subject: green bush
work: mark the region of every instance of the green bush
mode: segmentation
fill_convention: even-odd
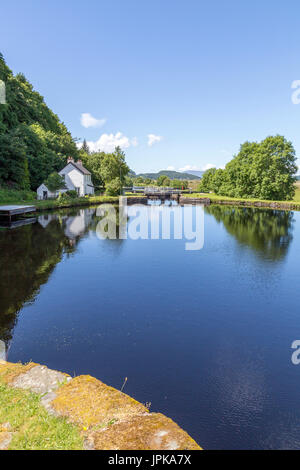
[[[68,202],[72,199],[71,198],[67,193],[59,193],[59,195],[57,199],[58,202],[61,203]]]
[[[66,191],[66,193],[63,193],[69,196],[70,198],[74,198],[73,199],[78,197],[78,195],[76,191],[77,190],[70,190]]]
[[[268,137],[259,143],[255,142],[246,142],[241,145],[239,153],[226,165],[225,169],[219,169],[213,168],[206,171],[203,176],[198,189],[201,192],[213,192],[218,195],[222,196],[247,199],[278,200],[292,200],[295,194],[295,177],[297,170],[295,150],[291,142],[288,141],[282,136],[277,135]]]
[[[116,196],[120,194],[122,186],[121,183],[120,178],[116,178],[114,179],[108,183],[106,183],[106,195],[111,196]]]
[[[3,203],[22,203],[28,201],[35,201],[37,197],[36,193],[29,190],[25,190],[3,189],[0,188],[0,202]]]

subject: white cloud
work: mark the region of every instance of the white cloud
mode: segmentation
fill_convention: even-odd
[[[106,119],[97,119],[93,117],[90,113],[82,113],[81,116],[81,122],[82,126],[86,128],[95,127],[101,127],[106,123]]]
[[[205,171],[211,168],[216,168],[216,166],[215,164],[207,163],[207,164],[201,167],[200,166],[192,165],[187,165],[179,169],[178,171],[182,172],[197,171]]]
[[[216,168],[216,165],[214,164],[209,163],[207,164],[203,167],[202,166],[202,171],[207,171],[207,170],[212,168]]]
[[[88,141],[87,143],[89,147],[90,151],[95,152],[102,151],[110,153],[114,151],[117,146],[122,147],[120,148],[125,149],[131,146],[138,146],[138,141],[136,137],[131,139],[124,135],[120,131],[115,134],[102,134],[97,141]],[[78,148],[82,147],[82,143],[78,144]]]
[[[153,144],[160,142],[164,139],[162,138],[164,137],[153,134],[148,134],[148,145],[149,147],[153,146]]]
[[[169,171],[174,171],[177,169],[173,166],[168,166],[167,169]]]
[[[181,168],[180,167],[178,171],[183,172],[187,172],[192,170],[193,171],[201,171],[201,168],[197,166],[193,165],[187,165],[185,166]]]

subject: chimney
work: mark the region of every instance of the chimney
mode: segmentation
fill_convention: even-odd
[[[69,156],[67,160],[67,163],[74,162],[73,158]]]
[[[82,166],[82,160],[79,159],[78,161],[77,159],[77,163]]]

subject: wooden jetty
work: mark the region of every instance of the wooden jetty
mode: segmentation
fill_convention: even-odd
[[[17,216],[21,216],[28,213],[36,212],[36,208],[35,206],[31,206],[25,205],[27,206],[15,205],[9,205],[5,206],[0,206],[0,218],[4,218],[11,223],[12,219],[12,218],[16,218]]]
[[[35,217],[33,218],[26,218],[14,220],[10,222],[6,222],[0,219],[0,228],[3,229],[13,229],[21,227],[26,225],[30,225],[35,223],[37,222],[37,218]]]

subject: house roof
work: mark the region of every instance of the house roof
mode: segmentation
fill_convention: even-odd
[[[48,190],[49,190],[45,184],[46,183],[42,183],[37,189],[38,190],[44,187],[45,188]]]
[[[80,164],[76,162],[72,161],[68,162],[71,164],[82,173],[86,175],[91,175],[91,173],[84,167]]]

